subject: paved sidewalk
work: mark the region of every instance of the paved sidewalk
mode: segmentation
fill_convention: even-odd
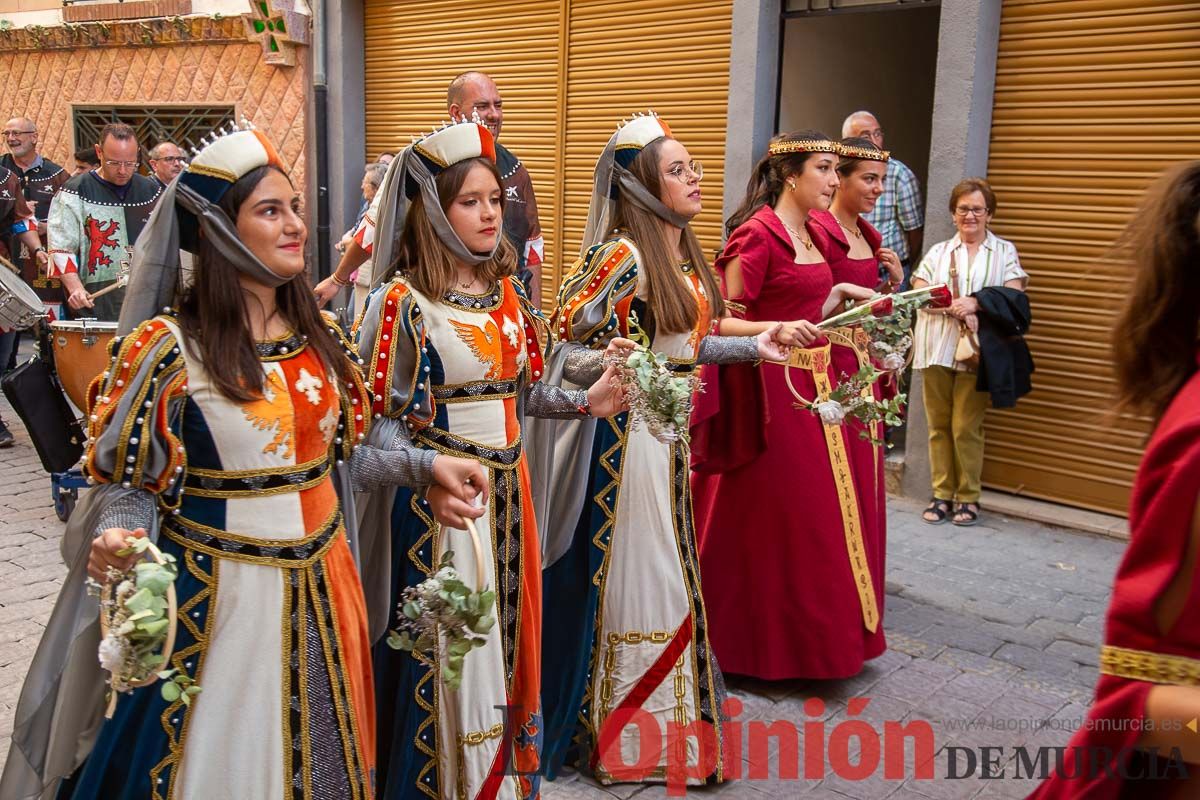
[[[890,503],[885,627],[891,649],[852,680],[779,683],[730,680],[731,692],[743,701],[743,742],[751,720],[815,722],[804,702],[817,697],[825,704],[826,777],[821,780],[781,780],[778,747],[773,745],[765,781],[743,748],[742,779],[722,786],[689,790],[689,796],[731,798],[927,798],[945,800],[1026,797],[1038,781],[1018,778],[1017,746],[1037,758],[1036,747],[1063,747],[1083,719],[1097,674],[1097,653],[1112,577],[1125,545],[1121,542],[985,514],[977,527],[930,526],[920,522],[921,505],[894,498]],[[925,720],[932,726],[936,751],[933,780],[913,779],[915,764],[910,743],[902,780],[885,780],[883,766],[862,781],[840,777],[830,764],[835,729],[847,719],[867,720],[881,734],[887,722],[908,723]],[[575,775],[546,785],[545,800],[601,800],[667,797],[664,786],[599,785]],[[997,748],[1005,779],[981,780],[978,762],[972,776],[948,780],[949,746],[955,749],[957,775],[968,772],[968,747],[979,763],[981,746]],[[866,709],[852,716],[846,703],[852,698],[869,699]],[[860,746],[851,738],[849,767],[859,764]],[[801,737],[800,772],[808,746]]]
[[[754,721],[824,722],[826,743],[846,740],[833,732],[852,716],[884,732],[884,722],[929,722],[936,752],[933,780],[915,780],[912,743],[905,759],[904,780],[885,780],[883,766],[862,781],[842,778],[826,763],[824,780],[793,780],[779,774],[779,746],[765,760],[743,752],[743,778],[718,787],[689,790],[689,796],[731,798],[927,798],[945,800],[1025,797],[1036,782],[1012,778],[1017,766],[1015,747],[1063,746],[1084,714],[1096,675],[1097,650],[1111,579],[1124,543],[985,514],[976,528],[922,525],[918,506],[899,499],[890,503],[886,617],[890,650],[851,681],[770,684],[731,680],[731,692],[745,704],[739,719],[748,733]],[[0,765],[7,756],[13,711],[24,675],[65,571],[57,554],[62,527],[50,505],[49,482],[16,416],[0,398],[0,412],[18,437],[15,448],[0,451],[0,662]],[[600,787],[587,778],[572,776],[544,785],[545,800],[600,800],[665,797],[665,787],[632,785]],[[975,776],[948,781],[948,747],[966,748],[999,747],[1008,778],[984,781]],[[864,711],[851,716],[847,701],[857,697],[870,699]],[[849,739],[849,766],[859,763],[860,742]],[[825,709],[814,715],[804,701],[819,697]],[[957,767],[963,771],[967,751],[959,749]]]

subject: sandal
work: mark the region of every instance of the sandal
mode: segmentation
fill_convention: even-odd
[[[960,503],[956,505],[952,522],[955,526],[972,526],[977,524],[980,508],[979,503]]]
[[[934,498],[926,509],[922,512],[922,519],[926,524],[935,525],[943,524],[951,510],[951,503],[945,500]],[[932,519],[929,515],[933,515]]]

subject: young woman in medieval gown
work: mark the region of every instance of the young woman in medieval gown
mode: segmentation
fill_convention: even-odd
[[[720,367],[719,412],[697,424],[697,438],[703,442],[738,441],[738,448],[697,448],[695,485],[701,569],[707,591],[712,647],[726,672],[771,680],[849,677],[884,650],[881,522],[870,453],[857,448],[857,432],[850,424],[825,423],[811,411],[795,408],[782,365],[765,363],[755,367]],[[815,131],[776,136],[752,176],[747,197],[728,223],[732,235],[716,265],[722,270],[730,306],[746,321],[789,319],[812,325],[839,308],[846,299],[866,299],[873,291],[850,284],[836,284],[830,267],[814,244],[811,211],[827,209],[839,182],[836,170],[839,146]],[[828,393],[840,380],[828,339],[791,351],[790,381],[808,401]]]
[[[365,800],[373,796],[374,701],[365,607],[354,557],[353,516],[344,520],[339,496],[349,497],[352,479],[362,488],[408,478],[407,456],[359,446],[368,428],[367,397],[354,349],[316,309],[304,275],[305,229],[294,190],[271,144],[255,130],[226,134],[201,152],[167,191],[139,241],[110,368],[91,385],[85,470],[97,483],[74,512],[64,540],[63,553],[77,554],[23,689],[0,796],[24,800],[49,797],[104,800],[239,797]],[[189,704],[164,698],[157,683],[118,697],[112,718],[102,720],[104,679],[97,662],[97,604],[83,592],[85,573],[104,581],[106,567],[129,565],[119,553],[130,535],[148,535],[177,560],[178,630],[169,664],[203,689]],[[198,254],[194,284],[186,290],[178,284],[180,246]]]
[[[623,414],[597,423],[594,432],[560,428],[539,445],[534,463],[555,494],[544,506],[547,568],[544,577],[543,704],[546,715],[545,769],[553,779],[566,762],[592,772],[601,782],[677,779],[695,783],[722,781],[727,770],[721,750],[722,677],[708,645],[708,626],[700,580],[691,507],[686,442],[660,440]],[[560,339],[574,343],[563,350],[562,375],[568,382],[587,382],[600,372],[602,349],[612,338],[643,330],[653,350],[668,357],[675,372],[688,375],[698,363],[782,359],[787,351],[772,338],[781,332],[778,324],[758,336],[724,337],[709,335],[725,312],[717,281],[688,222],[701,210],[701,169],[662,119],[642,114],[613,134],[596,167],[594,198],[581,257],[563,282],[553,323]],[[678,743],[678,751],[653,752],[655,740],[666,738],[670,725],[687,726],[699,721],[710,726]],[[653,737],[627,719],[636,712],[653,719]]]
[[[808,232],[816,249],[825,259],[835,283],[848,283],[879,293],[891,293],[903,281],[903,266],[894,251],[881,247],[882,236],[862,215],[871,211],[882,192],[888,156],[868,139],[851,137],[840,142],[837,170],[839,185],[828,211],[814,209],[809,214]],[[863,426],[858,421],[846,420],[846,428],[851,434],[847,443],[855,469],[855,482],[864,504],[864,512],[875,517],[877,535],[871,542],[875,551],[872,556],[873,577],[882,597],[886,557],[886,500],[884,466],[884,426],[877,422],[867,436],[862,436]],[[831,339],[831,357],[835,376],[854,375],[869,358],[880,370],[884,366],[867,352],[868,339],[861,329],[846,329],[842,335]],[[877,399],[894,397],[898,389],[896,368],[892,366],[871,389]],[[881,265],[886,269],[886,279],[880,276]]]
[[[1069,742],[1061,768],[1031,795],[1032,800],[1111,800],[1122,798],[1178,800],[1200,796],[1200,739],[1193,729],[1200,712],[1200,398],[1200,305],[1200,160],[1175,166],[1153,186],[1126,231],[1117,256],[1133,267],[1129,294],[1113,331],[1112,354],[1116,374],[1118,411],[1149,416],[1156,422],[1135,478],[1129,509],[1130,543],[1116,574],[1100,658],[1100,675],[1087,722]]]
[[[372,235],[376,285],[356,331],[367,368],[375,425],[371,441],[389,442],[414,455],[418,468],[446,453],[478,462],[486,476],[456,489],[402,490],[372,497],[363,524],[391,526],[390,549],[375,549],[367,559],[367,585],[375,585],[374,571],[386,573],[391,618],[402,591],[433,576],[445,552],[454,551],[452,564],[467,583],[475,584],[478,564],[465,527],[471,517],[480,532],[483,580],[496,593],[495,626],[485,634],[486,644],[465,655],[460,688],[450,689],[441,675],[446,653],[395,650],[381,641],[374,650],[380,731],[378,784],[380,798],[536,798],[542,725],[540,708],[541,558],[522,432],[522,415],[577,420],[617,413],[623,401],[611,373],[587,390],[568,391],[542,383],[543,360],[551,341],[545,319],[530,303],[515,275],[515,255],[501,231],[504,200],[491,135],[483,125],[467,122],[448,126],[414,143],[394,161],[379,193],[378,226]]]

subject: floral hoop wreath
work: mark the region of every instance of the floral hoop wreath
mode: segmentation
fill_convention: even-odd
[[[854,350],[860,369],[868,364],[869,358],[865,350],[857,345],[851,336],[847,335],[838,329],[822,330],[822,335],[833,343],[848,347]],[[827,396],[816,400],[810,400],[803,397],[795,387],[790,376],[790,370],[795,366],[790,358],[784,365],[784,375],[786,384],[790,392],[798,402],[794,407],[806,409],[816,402],[821,402],[829,398]]]
[[[159,669],[167,669],[174,649],[178,624],[177,617],[178,605],[176,589],[173,582],[167,585],[166,596],[168,605],[166,616],[168,623],[167,634],[161,651],[162,661]],[[101,641],[106,638],[110,630],[111,614],[107,609],[115,609],[116,605],[113,601],[113,595],[118,581],[106,581],[100,588],[100,616],[99,620]],[[159,680],[158,670],[153,670],[145,679],[128,682],[131,687],[138,688],[150,685]],[[145,554],[156,563],[165,566],[167,562],[160,550],[156,547],[148,547]],[[106,718],[112,718],[120,692],[109,690],[109,701],[106,711]]]

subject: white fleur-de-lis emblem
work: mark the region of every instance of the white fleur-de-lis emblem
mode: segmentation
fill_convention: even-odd
[[[324,381],[308,372],[307,368],[301,368],[298,379],[294,385],[296,390],[305,394],[310,403],[314,405],[319,405],[321,401],[321,396],[319,391],[324,385]]]
[[[319,421],[318,425],[323,437],[326,442],[332,441],[334,437],[338,420],[338,415],[335,411],[334,407],[330,406],[323,418]]]
[[[520,343],[521,328],[517,323],[505,315],[503,318],[502,332],[506,337],[513,348],[517,348]]]

